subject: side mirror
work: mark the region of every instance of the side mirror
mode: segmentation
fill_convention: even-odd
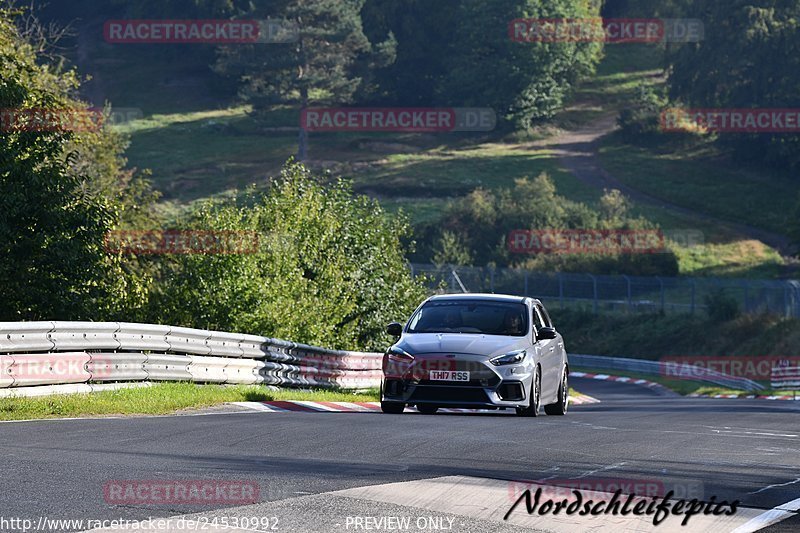
[[[402,327],[403,327],[400,323],[394,322],[389,324],[388,324],[386,328],[386,332],[390,335],[396,337],[400,337],[402,333]]]
[[[548,340],[557,338],[557,333],[555,328],[549,327],[545,327],[539,329],[537,333],[537,340]]]

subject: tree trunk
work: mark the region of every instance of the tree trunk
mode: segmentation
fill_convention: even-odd
[[[308,133],[301,122],[299,134],[299,142],[297,158],[299,162],[305,162],[307,157],[308,147]],[[300,111],[302,117],[308,106],[308,89],[304,86],[301,90],[301,107]]]

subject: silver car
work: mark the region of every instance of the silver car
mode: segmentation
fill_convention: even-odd
[[[569,366],[562,336],[555,330],[546,310],[540,301],[526,297],[486,294],[459,294],[430,297],[419,306],[404,327],[398,323],[389,324],[386,332],[400,339],[386,351],[383,360],[383,378],[381,388],[381,406],[384,413],[402,413],[406,405],[415,405],[420,413],[433,414],[441,407],[488,409],[515,409],[519,416],[538,416],[541,404],[548,415],[566,415],[569,400],[568,383]]]

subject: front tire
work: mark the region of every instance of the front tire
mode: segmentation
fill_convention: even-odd
[[[545,405],[544,410],[547,415],[564,416],[567,412],[569,401],[569,391],[567,373],[566,367],[563,372],[563,377],[559,388],[558,395],[559,400],[556,403]]]
[[[537,367],[531,384],[530,401],[530,406],[523,408],[516,408],[516,412],[518,416],[527,417],[535,417],[539,416],[541,381],[539,368]]]
[[[392,414],[402,414],[405,408],[405,404],[400,402],[393,402],[381,401],[381,409],[383,413]]]

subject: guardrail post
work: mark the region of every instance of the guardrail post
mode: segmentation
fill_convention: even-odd
[[[559,283],[559,298],[560,308],[563,309],[564,307],[564,302],[563,297],[564,299],[563,290],[563,278],[560,272],[557,275]]]
[[[691,295],[691,314],[693,315],[695,314],[696,292],[696,281],[692,280]]]
[[[628,311],[631,312],[632,310],[632,292],[631,281],[628,275],[623,275],[627,283],[627,293],[628,307]]]
[[[495,291],[495,269],[492,267],[490,267],[490,292],[493,294]]]
[[[664,313],[665,311],[665,287],[663,281],[660,277],[656,277],[660,285],[660,294],[661,312]]]
[[[593,313],[597,315],[598,309],[598,291],[597,280],[594,275],[588,274],[588,276],[592,279],[593,285]]]

